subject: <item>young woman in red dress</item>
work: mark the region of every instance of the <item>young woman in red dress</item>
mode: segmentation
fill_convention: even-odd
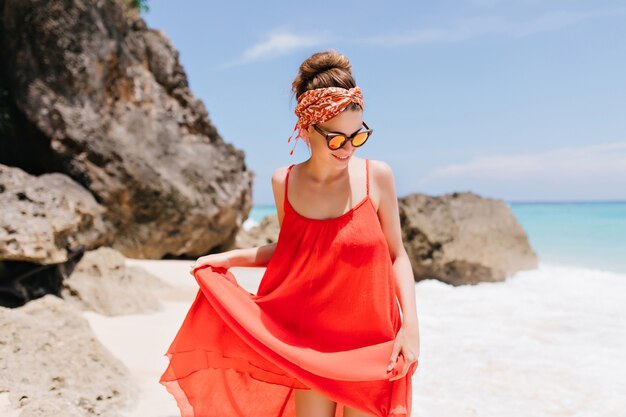
[[[412,268],[402,240],[394,176],[387,162],[356,157],[357,148],[364,145],[373,132],[363,120],[363,94],[353,79],[349,59],[333,50],[314,54],[303,62],[292,86],[298,102],[296,128],[311,152],[307,161],[274,170],[272,183],[280,228],[278,242],[255,248],[239,249],[198,258],[191,271],[201,289],[167,354],[171,362],[160,381],[175,396],[183,417],[233,416],[242,417],[411,417],[412,377],[417,367],[420,345]],[[243,289],[228,268],[235,266],[266,266],[256,295]]]

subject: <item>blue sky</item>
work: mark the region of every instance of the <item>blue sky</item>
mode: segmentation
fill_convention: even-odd
[[[256,174],[253,192],[254,205],[273,204],[271,174],[275,168],[308,159],[306,144],[299,140],[293,156],[288,155],[294,143],[286,143],[296,121],[290,86],[302,61],[316,51],[332,48],[349,56],[355,78],[365,95],[364,121],[375,131],[368,143],[357,151],[358,156],[387,161],[395,173],[398,196],[418,191],[433,195],[456,191],[473,191],[483,196],[513,201],[559,201],[626,200],[626,1],[493,0],[410,1],[221,2],[152,0],[144,17],[150,27],[161,30],[177,47],[193,93],[203,101],[222,138],[245,151],[247,164]]]

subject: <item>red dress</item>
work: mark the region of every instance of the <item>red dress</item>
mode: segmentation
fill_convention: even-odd
[[[315,219],[304,217],[294,210],[287,197],[288,179],[293,163],[288,169],[285,185],[284,216],[274,254],[267,266],[256,295],[239,286],[234,275],[225,268],[205,264],[196,268],[193,273],[201,288],[166,354],[170,363],[159,381],[174,396],[183,417],[296,417],[294,389],[314,389],[337,402],[336,417],[343,417],[343,404],[376,416],[410,417],[412,401],[412,378],[418,363],[412,363],[405,377],[390,382],[387,378],[400,372],[406,362],[401,354],[392,372],[387,372],[395,337],[401,325],[400,309],[396,299],[396,287],[389,249],[369,192],[369,160],[366,159],[367,192],[365,197],[347,212],[337,218]]]

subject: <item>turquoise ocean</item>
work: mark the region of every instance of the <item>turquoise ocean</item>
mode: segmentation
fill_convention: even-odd
[[[557,265],[586,268],[626,274],[626,200],[617,202],[507,202],[516,218],[527,234],[531,246],[538,254],[540,263],[546,265]],[[274,205],[253,206],[246,227],[256,224],[265,216],[277,213]]]

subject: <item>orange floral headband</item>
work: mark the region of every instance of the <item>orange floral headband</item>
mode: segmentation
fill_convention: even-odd
[[[353,101],[359,104],[363,110],[364,104],[361,88],[357,86],[349,89],[338,87],[327,87],[308,90],[302,94],[298,99],[298,103],[295,109],[295,113],[298,119],[294,128],[294,132],[297,130],[296,142],[289,155],[292,155],[297,144],[297,138],[302,137],[301,133],[307,130],[310,125],[314,123],[322,123],[334,117],[342,111]],[[290,142],[293,136],[293,132],[287,141]]]

